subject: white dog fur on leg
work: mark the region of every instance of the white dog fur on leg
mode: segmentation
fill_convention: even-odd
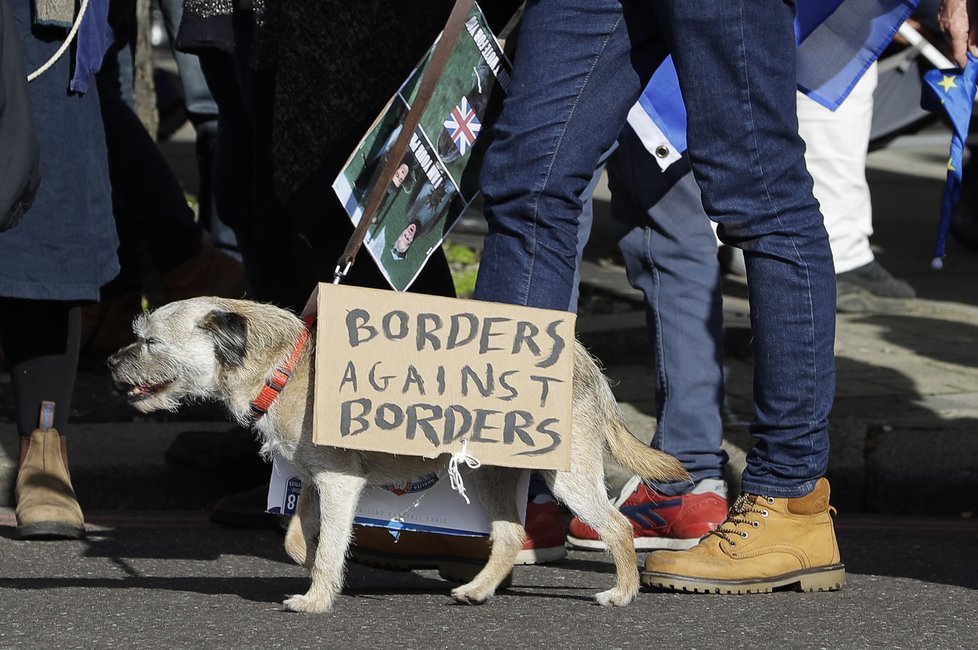
[[[139,339],[108,359],[115,382],[128,388],[129,400],[138,411],[175,410],[186,400],[216,400],[224,403],[237,422],[252,427],[263,444],[263,454],[279,453],[297,469],[308,489],[304,489],[285,542],[291,558],[310,569],[311,585],[307,592],[285,600],[287,609],[309,612],[328,612],[342,588],[345,564],[357,501],[364,487],[410,480],[446,468],[448,454],[435,459],[356,451],[312,444],[314,335],[302,349],[290,380],[263,416],[256,419],[250,405],[277,368],[296,351],[306,326],[289,311],[249,301],[202,297],[171,303],[138,318],[133,326]],[[628,430],[606,379],[588,353],[576,344],[573,395],[573,423],[570,472],[543,472],[555,496],[602,536],[612,553],[617,573],[614,587],[595,596],[601,605],[626,605],[636,597],[640,585],[630,523],[609,501],[605,493],[602,457],[605,447],[625,469],[648,480],[671,481],[689,478],[677,459],[640,443]],[[519,470],[485,466],[472,474],[492,523],[490,559],[472,581],[453,590],[452,596],[461,603],[487,602],[510,571],[525,538],[516,507]]]

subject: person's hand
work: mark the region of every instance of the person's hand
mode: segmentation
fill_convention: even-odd
[[[950,39],[952,48],[952,57],[957,64],[963,67],[967,64],[967,52],[978,57],[978,9],[975,0],[942,0],[938,15],[939,23],[942,29]]]

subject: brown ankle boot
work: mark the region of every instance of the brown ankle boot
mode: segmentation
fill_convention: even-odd
[[[244,268],[241,262],[215,247],[208,239],[204,238],[198,253],[163,275],[160,280],[164,301],[169,302],[200,296],[216,296],[230,298],[242,298],[246,292],[247,286]]]
[[[732,506],[726,520],[688,551],[655,551],[647,557],[641,582],[648,587],[677,591],[732,594],[765,593],[783,587],[803,591],[830,591],[840,589],[845,583],[845,574],[832,524],[834,509],[829,506],[830,483],[821,477],[810,494],[797,498],[777,498],[743,494]]]
[[[84,519],[72,487],[68,470],[65,440],[54,428],[40,428],[34,430],[30,437],[21,438],[21,460],[16,483],[16,505],[17,536],[22,539],[77,539],[84,536]]]
[[[133,290],[113,297],[103,297],[102,301],[82,307],[81,355],[88,357],[105,357],[116,352],[121,348],[135,341],[136,337],[132,326],[136,317],[143,313],[142,292]]]

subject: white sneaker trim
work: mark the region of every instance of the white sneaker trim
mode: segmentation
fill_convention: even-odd
[[[519,565],[529,565],[542,564],[559,560],[565,558],[567,554],[566,548],[562,545],[558,547],[527,549],[523,549],[518,553],[514,564]]]
[[[568,545],[572,548],[577,550],[594,551],[602,551],[607,550],[607,546],[602,539],[590,539],[578,538],[568,535],[566,539]]]

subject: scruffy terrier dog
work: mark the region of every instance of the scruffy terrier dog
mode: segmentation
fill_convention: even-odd
[[[255,418],[251,403],[297,346],[306,326],[296,315],[273,306],[247,301],[202,297],[171,303],[138,318],[133,326],[139,339],[108,359],[114,380],[128,389],[128,399],[138,411],[176,410],[184,400],[219,400],[239,423],[253,427],[265,454],[280,453],[302,475],[304,488],[286,537],[288,555],[311,571],[309,592],[286,599],[284,607],[300,612],[326,612],[341,591],[357,502],[364,487],[410,480],[446,467],[448,454],[435,459],[350,450],[312,444],[314,334],[302,350],[290,380],[262,417]],[[614,587],[595,596],[598,604],[623,606],[635,599],[640,585],[631,524],[611,503],[606,494],[602,459],[605,446],[624,468],[648,480],[683,480],[688,476],[677,459],[643,445],[628,430],[606,379],[588,353],[578,343],[575,352],[571,470],[542,472],[554,495],[600,534],[612,553],[617,575]],[[471,474],[491,521],[491,554],[485,567],[469,582],[450,592],[457,602],[473,604],[486,602],[510,572],[526,536],[517,511],[517,492],[521,469],[485,466]]]

